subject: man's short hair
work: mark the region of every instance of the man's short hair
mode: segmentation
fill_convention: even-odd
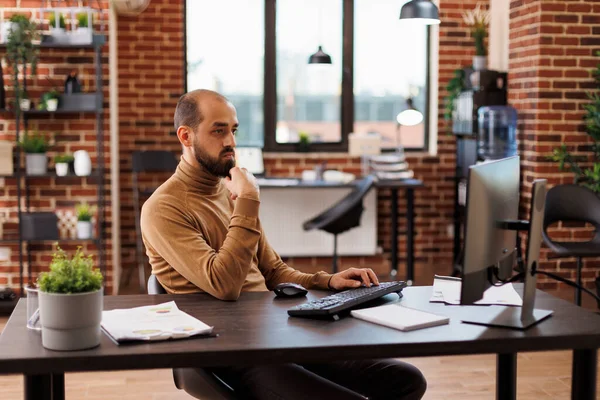
[[[204,118],[199,106],[199,99],[204,96],[217,98],[217,99],[228,102],[228,99],[219,93],[205,89],[199,89],[186,93],[180,97],[177,104],[174,116],[174,125],[176,130],[181,126],[188,126],[195,131]]]

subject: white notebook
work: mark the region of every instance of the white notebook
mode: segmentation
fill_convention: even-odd
[[[358,310],[352,310],[351,315],[356,318],[377,324],[386,326],[404,331],[410,331],[449,323],[449,317],[443,316],[403,306],[399,304],[390,304],[377,307],[369,308]]]

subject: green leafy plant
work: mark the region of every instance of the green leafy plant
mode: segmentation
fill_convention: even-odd
[[[58,154],[54,157],[54,161],[56,164],[61,163],[69,163],[74,161],[74,156],[70,154]]]
[[[49,272],[41,272],[38,278],[38,284],[41,291],[49,293],[71,294],[97,291],[102,287],[103,277],[99,270],[94,268],[94,264],[91,255],[85,256],[79,246],[74,256],[70,259],[65,251],[58,247],[57,252],[53,254],[53,258],[50,265]]]
[[[455,69],[453,78],[448,82],[447,88],[448,94],[445,100],[444,116],[446,120],[451,120],[453,115],[454,107],[454,103],[460,94],[465,88],[464,86],[465,72],[463,69]]]
[[[564,142],[559,148],[554,149],[553,153],[549,158],[554,161],[558,162],[560,170],[570,169],[575,175],[575,183],[587,187],[596,193],[600,195],[600,65],[599,63],[593,73],[597,87],[597,91],[587,93],[591,103],[583,106],[586,111],[584,118],[586,131],[592,140],[591,149],[592,155],[591,166],[587,167],[581,165],[590,159],[586,156],[576,156],[572,154]],[[595,54],[600,58],[600,50]]]
[[[75,208],[76,210],[77,220],[81,222],[90,222],[95,211],[95,207],[90,205],[85,202],[78,204]]]
[[[31,135],[26,132],[23,137],[23,139],[17,144],[22,148],[25,153],[32,154],[39,154],[46,153],[50,146],[50,142],[48,138],[36,131]]]
[[[52,28],[56,28],[56,16],[54,12],[50,14],[49,21],[49,27]],[[66,28],[65,18],[64,18],[63,14],[59,13],[59,28]]]
[[[35,76],[37,72],[37,66],[39,55],[39,47],[33,43],[40,39],[36,24],[23,15],[13,15],[10,21],[17,25],[11,28],[8,35],[6,47],[6,58],[11,70],[12,81],[16,99],[15,104],[15,109],[20,113],[19,102],[23,93],[27,93],[27,67],[30,67],[31,76]],[[19,78],[20,73],[23,77],[22,87],[20,84]]]
[[[487,56],[487,48],[485,44],[485,39],[487,36],[487,29],[490,19],[490,15],[489,11],[485,10],[479,2],[474,10],[468,11],[463,14],[463,20],[471,29],[471,34],[475,41],[476,53],[477,56]]]
[[[85,28],[89,27],[88,22],[88,14],[86,13],[78,13],[76,17],[77,17],[78,25],[79,28]]]

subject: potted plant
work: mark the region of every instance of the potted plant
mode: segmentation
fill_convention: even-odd
[[[300,131],[298,135],[298,150],[302,152],[307,152],[309,151],[310,141],[310,137],[307,132]]]
[[[15,108],[18,113],[21,109],[21,99],[27,92],[27,67],[29,64],[32,77],[36,74],[39,50],[34,43],[39,39],[39,34],[36,24],[26,18],[20,17],[13,24],[8,36],[6,55],[7,61],[11,68],[14,93],[15,93]],[[22,87],[20,84],[19,76],[21,70],[23,77]],[[25,102],[22,104],[26,107],[31,102]]]
[[[77,225],[77,239],[92,239],[92,222],[91,222],[93,214],[96,208],[91,206],[84,202],[77,205],[76,204]]]
[[[89,24],[91,13],[87,13],[81,12],[76,15],[78,23],[78,27],[72,34],[71,43],[76,44],[88,44],[92,42],[92,30]]]
[[[65,33],[66,23],[63,14],[56,11],[51,13],[48,21],[50,33],[55,42],[64,42],[67,38]],[[58,15],[58,21],[56,20]]]
[[[26,175],[43,175],[47,173],[47,161],[46,152],[50,146],[49,141],[45,136],[37,132],[30,136],[26,131],[23,138],[19,143],[20,146],[26,154]]]
[[[575,175],[575,183],[587,187],[600,196],[600,63],[593,73],[597,87],[597,91],[588,93],[588,97],[592,103],[584,105],[586,112],[584,117],[586,132],[590,137],[592,142],[590,147],[592,152],[591,159],[591,165],[586,166],[580,164],[589,161],[589,157],[573,156],[564,143],[558,148],[554,150],[550,159],[558,162],[560,170],[565,170],[567,166]],[[600,51],[595,54],[600,58]]]
[[[4,43],[8,42],[8,38],[11,30],[18,30],[21,24],[29,20],[26,15],[20,14],[15,14],[7,21],[2,22],[1,39],[0,43]]]
[[[476,71],[486,70],[487,66],[487,48],[485,43],[485,39],[487,36],[487,29],[490,19],[490,13],[482,8],[480,3],[478,3],[474,10],[468,11],[463,14],[463,19],[467,26],[471,27],[471,34],[475,40],[476,54],[473,60],[473,69]]]
[[[69,154],[57,154],[54,159],[56,174],[59,176],[66,176],[68,173],[69,167],[69,163],[73,163],[74,159],[73,155]]]
[[[103,276],[95,267],[91,256],[84,256],[80,246],[71,260],[66,253],[59,247],[54,255],[50,265],[49,272],[42,272],[38,279],[39,295],[40,322],[42,329],[42,345],[46,348],[53,350],[80,350],[99,346],[101,333],[100,328],[103,306]]]
[[[54,88],[49,91],[43,94],[41,100],[41,104],[43,105],[43,109],[53,112],[57,110],[59,98],[60,98],[60,94],[56,88]]]
[[[31,108],[31,101],[26,91],[22,89],[18,89],[19,95],[18,94],[19,101],[19,107],[21,111],[29,111]]]

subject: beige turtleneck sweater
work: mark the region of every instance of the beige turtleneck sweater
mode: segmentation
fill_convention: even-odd
[[[309,274],[299,272],[286,265],[268,243],[258,218],[260,201],[244,197],[232,201],[222,180],[199,167],[195,167],[185,161],[182,157],[175,174],[157,189],[142,207],[141,218],[142,237],[153,273],[169,293],[184,293],[205,292],[223,300],[236,300],[242,291],[266,291],[283,282],[296,282],[307,288],[319,288],[326,289],[331,275],[324,272]]]

